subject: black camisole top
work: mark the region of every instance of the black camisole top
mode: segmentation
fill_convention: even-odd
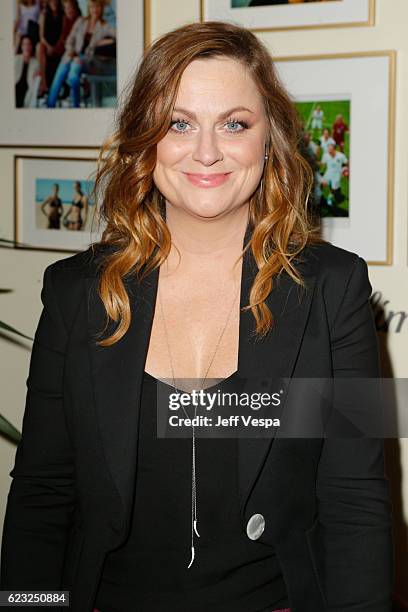
[[[163,385],[174,391],[170,386],[145,372],[143,378],[139,428],[137,475],[131,526],[126,541],[106,555],[94,606],[102,612],[210,612],[268,612],[289,607],[285,583],[273,547],[249,539],[242,526],[239,514],[237,454],[237,438],[196,438],[197,528],[200,538],[194,536],[195,558],[192,566],[188,569],[191,558],[191,496],[192,438],[158,438],[156,424],[156,385]],[[216,390],[236,376],[238,372],[210,388]]]

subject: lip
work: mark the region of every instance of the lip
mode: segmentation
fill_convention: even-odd
[[[211,187],[216,187],[222,184],[227,181],[231,172],[223,173],[213,173],[209,174],[195,173],[188,173],[184,173],[187,178],[193,185],[206,188]]]

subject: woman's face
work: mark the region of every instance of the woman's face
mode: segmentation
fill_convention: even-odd
[[[89,13],[91,17],[97,20],[101,19],[104,11],[104,7],[103,6],[100,2],[96,1],[95,2],[91,0],[89,3]]]
[[[21,50],[23,55],[26,56],[31,56],[33,48],[32,42],[30,38],[26,37],[22,40],[21,45]]]
[[[157,145],[157,160],[153,175],[154,183],[170,205],[182,209],[195,217],[208,218],[220,216],[247,203],[260,181],[264,165],[265,144],[267,140],[267,122],[261,97],[253,81],[242,64],[230,58],[213,58],[206,60],[193,60],[183,73],[172,117],[172,124],[166,135]]]
[[[76,14],[76,10],[74,2],[68,1],[64,3],[64,9],[65,15],[69,18],[67,19],[72,19],[74,18]]]

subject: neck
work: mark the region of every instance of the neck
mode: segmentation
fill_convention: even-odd
[[[171,235],[172,245],[170,253],[166,262],[168,271],[179,265],[179,256],[174,247],[175,245],[180,253],[182,267],[204,268],[208,265],[210,267],[216,265],[230,270],[242,251],[244,238],[247,227],[249,208],[248,204],[241,206],[223,217],[215,219],[201,219],[194,217],[183,210],[170,205],[166,201],[166,222]]]

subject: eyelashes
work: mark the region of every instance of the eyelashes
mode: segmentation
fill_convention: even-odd
[[[228,132],[232,134],[237,133],[242,133],[244,130],[249,129],[249,125],[244,121],[239,120],[234,118],[229,118],[224,125],[231,123],[235,123],[240,125],[243,128],[239,130],[228,130]],[[171,131],[177,134],[184,135],[189,132],[185,130],[179,131],[181,130],[176,130],[172,127],[178,123],[183,123],[186,125],[192,127],[189,121],[181,118],[177,118],[179,119],[172,120],[170,126]]]

